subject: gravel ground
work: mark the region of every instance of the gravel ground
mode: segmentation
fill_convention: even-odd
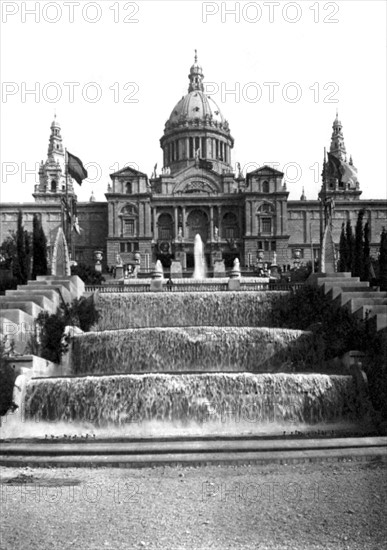
[[[244,466],[211,466],[199,468],[167,467],[137,470],[123,469],[55,469],[1,468],[1,550],[68,549],[86,550],[177,549],[253,549],[257,550],[302,549],[387,549],[386,498],[387,479],[385,466],[380,463],[347,462],[343,463],[326,462],[302,465]],[[16,476],[18,483],[10,483]]]

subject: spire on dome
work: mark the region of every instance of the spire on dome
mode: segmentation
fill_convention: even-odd
[[[188,90],[188,92],[196,91],[194,90],[204,91],[203,79],[204,77],[202,67],[198,63],[197,50],[195,49],[194,63],[191,67],[189,77],[190,82]]]
[[[300,198],[301,201],[303,201],[307,200],[304,189],[304,187],[302,187],[302,194]]]

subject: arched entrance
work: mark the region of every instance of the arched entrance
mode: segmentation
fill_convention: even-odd
[[[187,220],[187,224],[189,239],[194,239],[196,234],[200,235],[204,244],[207,241],[209,229],[209,224],[208,217],[205,211],[200,209],[196,209],[189,213]]]

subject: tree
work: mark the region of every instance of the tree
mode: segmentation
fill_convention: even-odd
[[[23,219],[22,212],[19,210],[18,215],[16,237],[16,253],[14,274],[19,284],[26,284],[30,275],[30,241],[28,233],[23,226]]]
[[[10,231],[8,235],[3,242],[0,247],[0,251],[2,267],[4,269],[11,270],[13,269],[16,256],[16,235],[14,231]]]
[[[380,245],[379,260],[379,281],[381,290],[387,290],[387,233],[384,226],[381,235]]]
[[[371,268],[370,245],[370,231],[369,222],[367,221],[364,228],[364,238],[363,259],[364,257],[362,280],[369,281],[371,277],[370,270],[371,272]]]
[[[33,235],[32,239],[33,243],[33,263],[32,278],[35,279],[39,275],[47,275],[47,242],[46,237],[43,230],[40,217],[36,214],[34,214],[33,221]]]
[[[352,275],[362,278],[364,271],[364,241],[363,220],[365,211],[363,209],[359,211],[355,231],[355,238],[354,253],[352,269]]]
[[[349,219],[346,224],[346,231],[347,253],[347,260],[346,271],[352,272],[353,269],[354,259],[355,237],[354,239],[351,223]]]
[[[345,226],[344,221],[342,224],[341,231],[339,247],[339,252],[340,258],[339,256],[338,271],[341,272],[345,272],[347,268],[348,262],[348,250],[346,237],[345,230]]]

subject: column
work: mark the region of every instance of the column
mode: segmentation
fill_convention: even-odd
[[[207,157],[208,159],[212,158],[212,142],[211,138],[207,138]]]
[[[145,203],[145,236],[147,237],[151,236],[151,232],[150,215],[150,205],[149,203]]]
[[[182,208],[182,222],[183,226],[182,229],[183,233],[183,237],[185,238],[187,237],[186,230],[186,210],[184,205]]]
[[[210,208],[210,242],[213,242],[214,232],[214,216],[213,205],[211,205]]]
[[[246,236],[251,236],[251,204],[250,202],[246,202]]]
[[[188,159],[189,159],[189,138],[187,138],[189,137],[185,138],[185,147],[186,145],[185,158]]]
[[[176,239],[178,235],[178,208],[176,205],[174,208],[174,221],[175,233],[174,238]]]
[[[221,205],[219,205],[217,206],[218,210],[218,229],[219,239],[221,239],[223,238],[222,231],[222,209]]]
[[[153,217],[153,239],[156,240],[158,239],[157,220],[157,215],[156,208],[154,208],[152,209]]]

